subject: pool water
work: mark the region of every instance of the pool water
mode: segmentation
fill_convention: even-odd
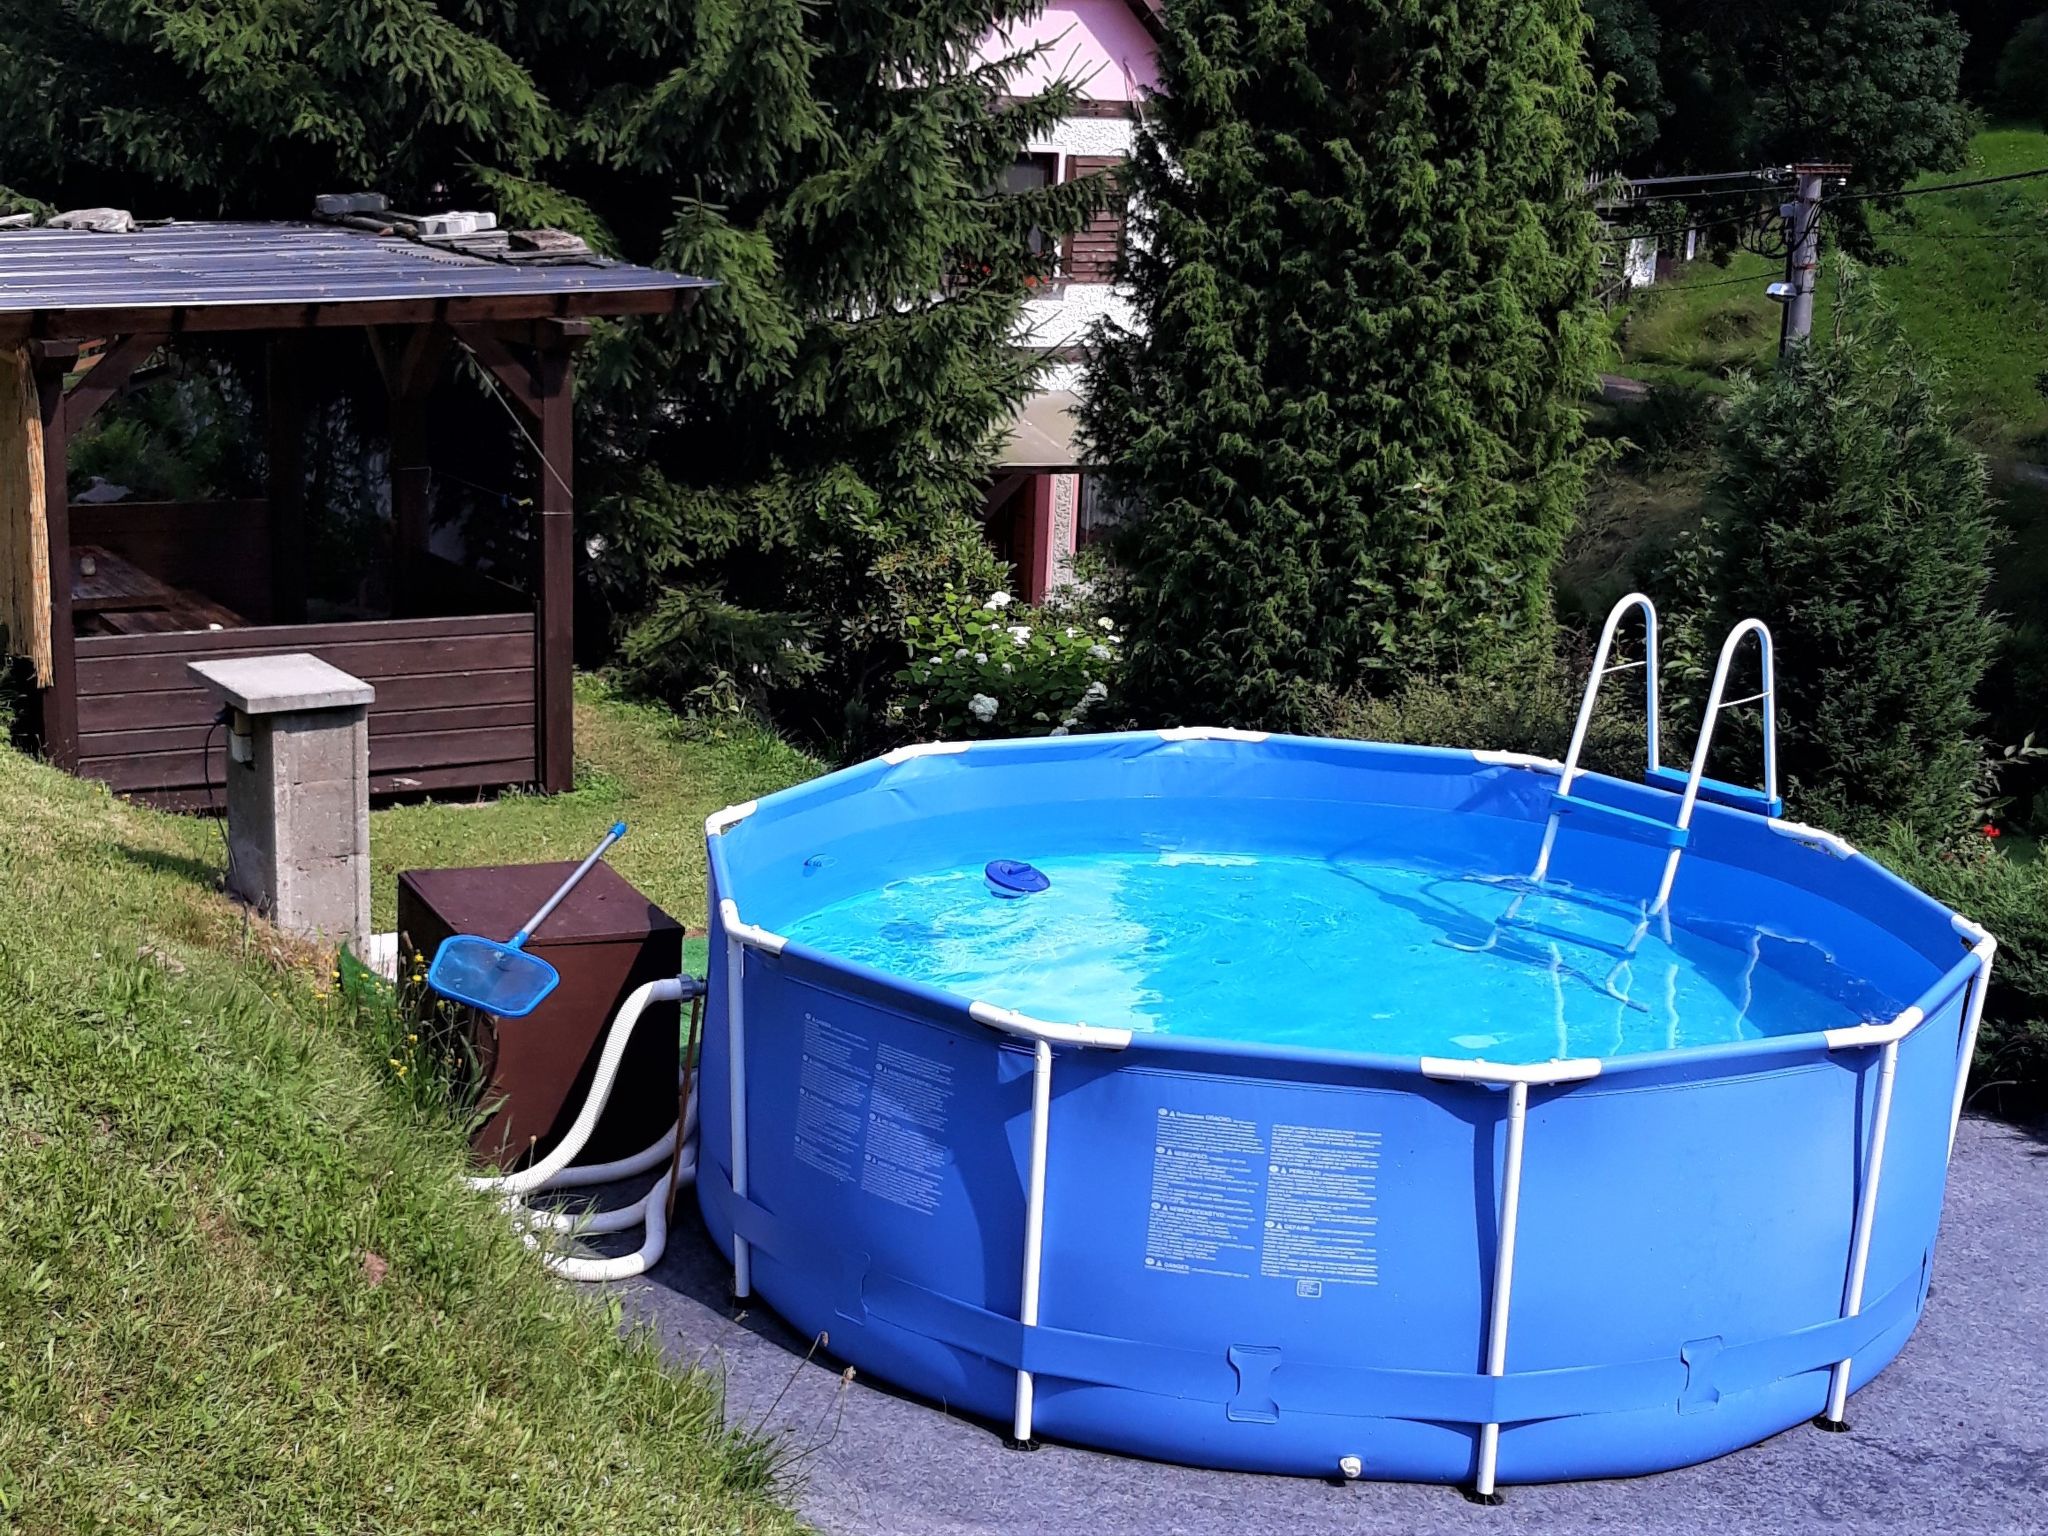
[[[1634,1053],[1820,1030],[1895,1016],[1901,1004],[1843,970],[1815,944],[1749,925],[1639,930],[1641,906],[1520,881],[1375,863],[1290,857],[1145,852],[1036,860],[1051,889],[1013,900],[990,893],[980,864],[901,879],[818,910],[787,926],[792,941],[914,981],[1044,1018],[1257,1044],[1521,1062]]]

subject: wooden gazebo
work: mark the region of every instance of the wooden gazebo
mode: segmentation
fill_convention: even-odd
[[[55,764],[160,804],[201,805],[224,771],[219,744],[206,756],[215,703],[186,680],[192,658],[306,650],[374,684],[377,695],[370,717],[372,790],[382,794],[479,789],[523,783],[558,792],[572,784],[572,392],[574,355],[591,318],[671,313],[688,307],[706,282],[503,236],[436,241],[337,224],[172,223],[121,234],[39,228],[0,230],[0,624],[35,671],[44,749]],[[67,490],[67,444],[148,358],[182,334],[257,332],[267,336],[268,487],[263,500],[72,505]],[[364,334],[389,395],[395,581],[391,616],[355,622],[306,623],[304,356],[307,333],[335,327]],[[537,566],[524,593],[483,579],[432,552],[425,402],[451,345],[466,348],[514,406],[539,457],[533,512]]]

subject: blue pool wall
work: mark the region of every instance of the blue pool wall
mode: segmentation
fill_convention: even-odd
[[[1879,1052],[1830,1050],[1814,1033],[1622,1058],[1587,1082],[1531,1090],[1507,1376],[1482,1374],[1507,1112],[1504,1089],[1424,1077],[1417,1060],[1137,1035],[1127,1051],[1059,1051],[1053,1083],[1040,1326],[1018,1324],[1032,1052],[970,1018],[965,1000],[803,949],[747,954],[745,986],[751,1199],[731,1194],[724,944],[713,943],[699,1191],[709,1231],[729,1257],[735,1231],[750,1239],[755,1291],[835,1356],[959,1412],[1003,1419],[1020,1365],[1038,1373],[1037,1429],[1055,1438],[1212,1466],[1325,1475],[1356,1455],[1370,1476],[1459,1481],[1472,1476],[1480,1424],[1502,1421],[1500,1478],[1508,1482],[1640,1472],[1704,1460],[1818,1413],[1833,1360],[1852,1354],[1859,1386],[1902,1348],[1927,1294],[1971,971],[1948,913],[1865,860],[1704,805],[1677,887],[1678,914],[1766,916],[1828,945],[1929,1015],[1903,1042],[1862,1315],[1841,1320],[1850,1237],[1871,1125]],[[1313,742],[1174,742],[1133,736],[992,748],[856,768],[770,801],[710,844],[713,906],[732,895],[746,921],[770,927],[910,869],[1169,840],[1180,846],[1344,848],[1512,871],[1533,861],[1552,777],[1458,753]],[[1252,1233],[1227,1224],[1216,1258],[1193,1262],[1154,1229],[1164,1123],[1271,1144],[1274,1127],[1311,1126],[1371,1147],[1376,1274],[1308,1287]],[[799,1135],[814,1050],[913,1060],[945,1080],[941,1164],[890,1188]],[[1563,836],[1558,875],[1623,894],[1653,886],[1659,854],[1645,849]],[[1663,792],[1597,780],[1588,792],[1670,814]],[[1233,1172],[1255,1209],[1269,1192],[1272,1165],[1250,1156]],[[848,1107],[856,1118],[878,1112],[870,1084]]]

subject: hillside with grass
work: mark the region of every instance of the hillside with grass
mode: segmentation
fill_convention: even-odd
[[[465,1147],[452,1121],[396,1092],[383,1051],[320,960],[220,896],[217,827],[134,808],[9,750],[0,756],[0,1227],[0,1525],[27,1533],[148,1532],[776,1533],[796,1529],[776,1500],[776,1447],[725,1428],[716,1379],[668,1367],[651,1337],[620,1337],[618,1304],[549,1279],[485,1200],[460,1189]],[[637,822],[619,864],[682,914],[701,908],[701,820],[706,810],[810,772],[810,764],[752,728],[710,737],[589,691],[578,709],[584,783],[572,796],[380,810],[374,832],[379,910],[388,912],[392,870],[412,863],[535,858],[581,851],[615,814]]]
[[[1953,400],[1971,436],[1994,457],[2048,455],[2048,397],[2041,386],[2048,367],[2048,177],[1911,197],[1893,214],[1874,217],[1880,284],[1897,309],[1909,339],[1948,369]],[[1763,289],[1783,275],[1783,263],[1744,253],[1722,265],[1708,259],[1636,295],[1612,317],[1619,373],[1649,382],[1717,389],[1737,370],[1767,365],[1777,350],[1780,310]],[[1919,182],[1924,185],[2001,176],[2048,167],[2048,131],[2003,127],[1976,135],[1966,165]],[[1826,326],[1831,302],[1824,277],[1817,298],[1816,326]]]
[[[1871,222],[1881,260],[1872,271],[1913,347],[1946,373],[1944,391],[1966,436],[1986,454],[2005,541],[1996,558],[1991,603],[2004,615],[2009,634],[1982,696],[1987,732],[2000,747],[2018,744],[2031,732],[2048,741],[2048,435],[2048,176],[1914,196]],[[1706,259],[1635,295],[1611,315],[1615,372],[1652,385],[1652,399],[1638,407],[1599,407],[1595,425],[1617,445],[1617,455],[1593,485],[1559,578],[1560,607],[1568,614],[1597,613],[1619,592],[1687,555],[1686,539],[1708,519],[1715,405],[1735,375],[1773,365],[1781,313],[1764,288],[1782,276],[1782,263],[1740,253],[1723,265]],[[2048,167],[2048,131],[2007,127],[1977,134],[1967,163],[1917,186],[2009,176]],[[2000,788],[2014,797],[2015,829],[2048,828],[2048,775],[2031,759]],[[1831,323],[1833,287],[1824,269],[1817,291],[1816,329]]]

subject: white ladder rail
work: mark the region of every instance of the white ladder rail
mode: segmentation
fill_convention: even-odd
[[[1723,709],[1760,701],[1763,705],[1763,786],[1766,799],[1776,800],[1778,787],[1776,746],[1774,657],[1771,633],[1762,620],[1752,618],[1741,621],[1729,632],[1721,649],[1676,822],[1678,829],[1689,829],[1701,786],[1719,714]],[[1756,693],[1729,700],[1725,696],[1731,664],[1741,642],[1752,634],[1758,639],[1761,689]],[[1682,852],[1682,845],[1669,849],[1656,897],[1649,910],[1654,915],[1666,911]]]
[[[1658,619],[1653,601],[1642,592],[1630,592],[1616,601],[1605,619],[1556,793],[1566,795],[1581,770],[1579,766],[1602,681],[1610,674],[1642,668],[1645,674],[1646,736],[1646,772],[1653,773],[1660,767],[1658,661]],[[1642,661],[1608,664],[1621,619],[1634,609],[1641,611],[1644,634],[1644,655]],[[1558,814],[1553,810],[1547,823],[1539,855],[1531,879],[1539,884],[1545,879],[1558,829]]]

